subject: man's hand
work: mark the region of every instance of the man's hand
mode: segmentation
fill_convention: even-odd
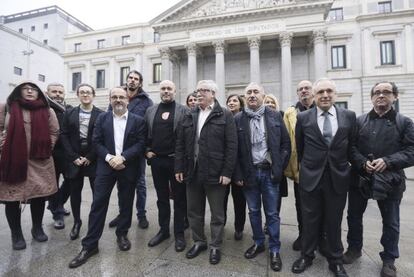
[[[381,158],[377,159],[376,159],[372,161],[372,165],[374,168],[375,172],[380,172],[380,173],[386,170],[387,166],[387,165],[383,159]]]
[[[235,183],[236,185],[241,187],[244,186],[244,182],[242,180],[240,181],[236,181]]]
[[[123,165],[124,161],[124,158],[122,156],[118,155],[116,156],[115,156],[109,160],[109,163],[112,168],[116,170],[119,170],[125,168],[125,166]],[[121,165],[124,167],[121,168]]]
[[[177,181],[177,182],[182,183],[184,178],[183,177],[183,173],[177,173],[176,172],[175,177]]]
[[[156,156],[156,154],[154,152],[150,151],[145,154],[145,155],[147,159],[150,159]]]
[[[84,166],[87,166],[91,164],[91,161],[89,160],[85,157],[80,157],[81,161]]]
[[[228,185],[231,181],[231,179],[225,176],[220,176],[219,183],[224,186]]]
[[[368,161],[366,161],[365,166],[365,171],[370,174],[372,174],[375,170],[374,166],[373,166],[372,162]]]
[[[83,157],[80,157],[73,161],[73,163],[77,166],[82,166],[83,163],[82,158]]]

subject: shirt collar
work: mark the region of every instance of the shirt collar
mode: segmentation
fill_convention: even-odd
[[[209,111],[213,110],[215,103],[214,101],[213,103],[207,106],[206,109],[203,110],[199,105],[199,108],[202,112],[203,111]]]
[[[335,119],[337,115],[336,110],[334,105],[332,105],[328,111],[328,113],[334,117]],[[325,112],[317,106],[316,105],[317,111],[317,115],[319,116],[323,116],[321,115]]]
[[[374,119],[377,118],[384,118],[389,120],[394,121],[396,117],[396,112],[391,106],[391,109],[381,117],[378,115],[374,109],[372,109],[369,113],[370,118]]]
[[[113,112],[112,114],[115,119],[123,119],[127,120],[128,118],[128,109],[123,115],[119,116],[117,115]]]

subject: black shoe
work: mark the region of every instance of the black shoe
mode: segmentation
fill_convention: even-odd
[[[121,235],[117,237],[117,242],[118,246],[121,251],[126,251],[130,250],[131,246],[131,244],[129,240],[126,235]]]
[[[58,230],[64,229],[65,228],[65,224],[63,218],[62,219],[58,219],[54,221],[54,228]]]
[[[22,250],[26,248],[26,243],[21,230],[18,231],[12,234],[12,246],[14,250]]]
[[[299,235],[297,239],[294,242],[292,246],[293,250],[296,251],[300,251],[301,249],[301,236]]]
[[[81,220],[80,222],[75,222],[71,230],[70,235],[70,239],[73,240],[77,239],[79,237],[80,229],[82,224]]]
[[[220,250],[216,248],[212,248],[210,251],[209,262],[214,265],[219,263],[221,259],[221,254]]]
[[[117,216],[113,219],[113,220],[109,222],[109,228],[112,228],[117,226],[118,224],[119,219],[119,215]]]
[[[305,271],[308,267],[312,265],[312,260],[309,259],[304,257],[301,257],[294,262],[292,266],[292,272],[295,273],[301,273]]]
[[[178,235],[177,237],[176,235],[175,242],[175,251],[178,252],[182,252],[186,247],[186,242],[183,235]]]
[[[194,244],[191,248],[186,254],[186,257],[189,259],[195,258],[196,257],[203,251],[207,250],[207,245],[205,244]]]
[[[245,253],[244,254],[245,258],[250,259],[251,259],[257,256],[259,253],[264,252],[265,248],[265,246],[263,245],[258,245],[254,244],[254,245],[247,249]]]
[[[397,275],[397,270],[393,262],[383,262],[383,264],[380,277],[396,277]]]
[[[69,216],[71,214],[69,210],[65,209],[63,209],[64,213],[63,212],[64,216]]]
[[[170,236],[170,234],[166,233],[161,232],[163,231],[159,231],[148,243],[149,248],[150,247],[153,247],[159,244],[163,241],[169,238]]]
[[[362,256],[362,254],[361,250],[356,250],[349,248],[348,249],[344,254],[342,260],[343,260],[343,264],[351,264],[357,260],[358,258]]]
[[[234,239],[237,241],[242,240],[243,236],[243,231],[235,231],[234,234]]]
[[[270,266],[272,270],[277,272],[282,270],[282,261],[280,257],[280,254],[275,252],[270,252]]]
[[[48,236],[45,234],[43,229],[42,226],[38,226],[40,227],[33,227],[31,231],[33,238],[34,239],[39,242],[44,242],[48,240]]]
[[[142,229],[147,229],[149,225],[149,223],[146,217],[141,217],[143,218],[139,218],[138,221],[138,226]]]
[[[329,270],[333,272],[335,276],[336,277],[348,277],[348,276],[342,264],[330,264],[329,266]]]
[[[90,257],[98,253],[99,252],[98,247],[96,247],[89,250],[86,249],[82,249],[80,253],[69,263],[69,268],[75,268],[80,266],[86,262]]]

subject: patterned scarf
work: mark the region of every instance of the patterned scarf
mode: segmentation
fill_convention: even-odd
[[[246,107],[245,111],[247,115],[250,119],[250,124],[251,136],[252,144],[254,145],[258,144],[259,145],[265,143],[265,132],[266,131],[261,128],[260,123],[261,118],[264,114],[265,110],[265,105],[262,105],[260,108],[255,111],[252,110]]]

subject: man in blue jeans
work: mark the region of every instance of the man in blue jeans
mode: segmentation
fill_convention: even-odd
[[[399,208],[405,187],[405,175],[403,169],[414,165],[414,128],[412,120],[400,114],[393,109],[393,105],[398,98],[398,88],[393,82],[379,82],[371,89],[371,100],[374,108],[369,112],[357,118],[357,138],[353,153],[353,165],[364,178],[357,182],[360,186],[355,185],[350,187],[348,206],[348,225],[349,229],[347,237],[348,249],[343,258],[344,264],[351,264],[361,256],[363,241],[363,214],[367,206],[368,198],[376,199],[381,213],[383,226],[381,241],[384,250],[380,253],[383,264],[381,277],[390,277],[397,276],[394,260],[399,257],[398,243],[399,239]],[[371,188],[363,191],[364,187]],[[363,180],[369,180],[366,184]]]
[[[269,235],[269,244],[270,266],[273,271],[280,271],[282,267],[282,261],[280,257],[280,218],[277,208],[279,199],[279,184],[290,157],[291,147],[289,136],[280,113],[264,106],[263,101],[265,94],[262,85],[251,83],[245,88],[246,109],[235,116],[236,125],[238,133],[238,162],[235,174],[233,179],[238,185],[242,186],[248,206],[251,225],[253,233],[254,244],[243,255],[248,259],[252,259],[265,250],[265,236],[262,228],[261,205],[263,203]]]

